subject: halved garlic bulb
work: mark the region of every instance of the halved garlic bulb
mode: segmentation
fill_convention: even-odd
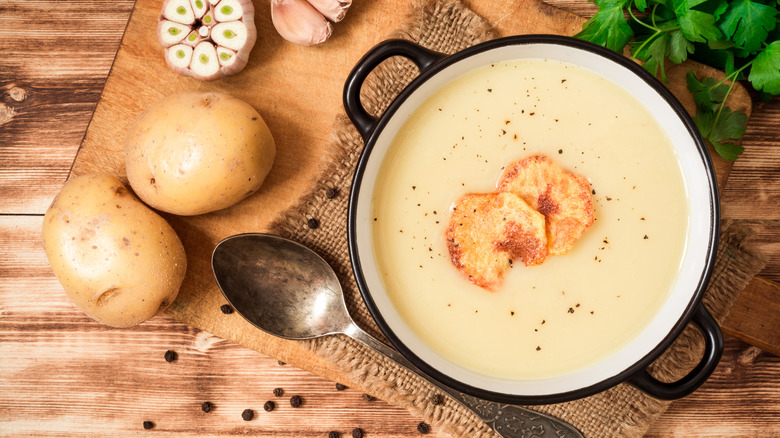
[[[245,67],[256,40],[256,30],[254,22],[254,7],[251,0],[164,0],[157,30],[158,38],[165,51],[165,60],[169,67],[175,72],[202,80],[212,80],[228,75],[237,73]]]

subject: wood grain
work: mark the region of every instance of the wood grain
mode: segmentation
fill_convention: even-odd
[[[0,436],[134,436],[150,433],[166,436],[236,436],[325,437],[330,429],[348,437],[352,427],[362,427],[367,436],[388,437],[416,436],[416,419],[403,410],[379,401],[365,403],[356,390],[336,392],[333,383],[290,366],[279,366],[276,360],[161,316],[131,330],[116,330],[94,323],[71,304],[48,268],[39,238],[41,215],[65,180],[111,64],[134,1],[125,0],[3,0],[0,9],[0,215],[0,255]],[[712,378],[695,394],[676,403],[651,429],[649,437],[780,436],[779,359],[729,337],[725,356]],[[761,248],[771,256],[763,275],[780,280],[780,249],[776,243],[780,224],[777,200],[780,141],[780,99],[766,104],[756,101],[744,144],[747,153],[736,163],[722,199],[725,215],[746,221],[759,230]],[[304,407],[296,411],[280,402],[278,410],[266,414],[261,407],[278,385],[305,397]],[[345,22],[379,20],[369,7],[356,1]],[[510,21],[520,6],[507,1],[503,8],[486,12],[495,20]],[[327,123],[340,108],[337,91],[321,113],[314,109],[314,116]],[[178,351],[181,359],[170,364],[161,359],[167,348]],[[257,418],[248,424],[239,418],[243,408],[254,408]],[[198,407],[206,399],[218,406],[211,414],[204,414]],[[357,37],[337,27],[335,37],[346,43]],[[260,83],[272,102],[277,84]],[[336,72],[348,64],[321,73],[341,82]],[[143,431],[141,421],[155,421],[155,430]],[[378,41],[389,29],[382,29],[367,37]],[[72,17],[87,17],[75,27]],[[474,1],[475,7],[485,9],[488,5]],[[262,49],[274,59],[274,49]],[[322,52],[320,47],[306,50],[311,53]]]
[[[30,0],[5,0],[0,3],[0,123],[0,214],[43,213],[66,179],[76,153],[100,95],[134,2],[130,0],[98,0],[89,2]]]

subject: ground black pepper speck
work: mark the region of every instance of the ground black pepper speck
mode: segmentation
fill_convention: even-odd
[[[301,406],[302,402],[302,400],[300,396],[296,395],[290,398],[290,404],[293,408],[297,408]]]
[[[226,304],[225,304],[221,306],[220,309],[223,314],[232,314],[234,310],[233,309],[230,305]]]
[[[274,396],[279,397],[280,397],[283,395],[284,391],[282,388],[275,388],[273,391]]]
[[[424,422],[420,422],[417,426],[417,429],[419,433],[424,434],[428,434],[430,431],[430,427],[428,424]]]
[[[272,401],[266,401],[263,407],[266,412],[270,412],[274,410],[275,408],[275,403]]]
[[[177,360],[178,356],[176,352],[172,350],[167,350],[164,355],[164,358],[166,362],[173,362],[173,361]]]
[[[144,421],[143,424],[143,428],[148,430],[153,428],[156,425],[151,421]]]
[[[253,419],[254,415],[254,411],[251,409],[245,409],[242,413],[241,415],[243,420],[246,421],[250,421]]]
[[[203,412],[207,413],[211,411],[213,408],[214,407],[213,404],[207,401],[202,403],[201,407],[203,411]]]

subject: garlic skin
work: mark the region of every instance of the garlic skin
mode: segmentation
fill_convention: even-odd
[[[352,0],[307,0],[310,4],[329,20],[336,23],[342,20],[345,16],[348,9],[352,5]]]
[[[158,39],[164,50],[166,63],[174,72],[201,80],[209,81],[240,72],[246,65],[257,38],[256,28],[254,22],[254,7],[251,0],[164,0],[157,28]]]
[[[271,7],[272,21],[278,33],[285,39],[293,43],[306,46],[322,43],[329,38],[332,33],[332,26],[319,11],[306,0],[272,0]]]

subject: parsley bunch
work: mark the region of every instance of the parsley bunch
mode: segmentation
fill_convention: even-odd
[[[780,0],[594,0],[599,10],[583,27],[576,37],[602,45],[620,53],[628,45],[633,58],[643,61],[644,69],[668,82],[664,67],[666,60],[679,64],[689,58],[725,71],[726,77],[719,81],[712,78],[697,78],[691,71],[687,77],[688,89],[692,92],[697,106],[695,121],[704,138],[708,140],[722,157],[728,160],[735,160],[743,149],[732,142],[744,136],[747,116],[724,105],[735,81],[746,79],[766,100],[780,93],[780,31],[778,11]]]

